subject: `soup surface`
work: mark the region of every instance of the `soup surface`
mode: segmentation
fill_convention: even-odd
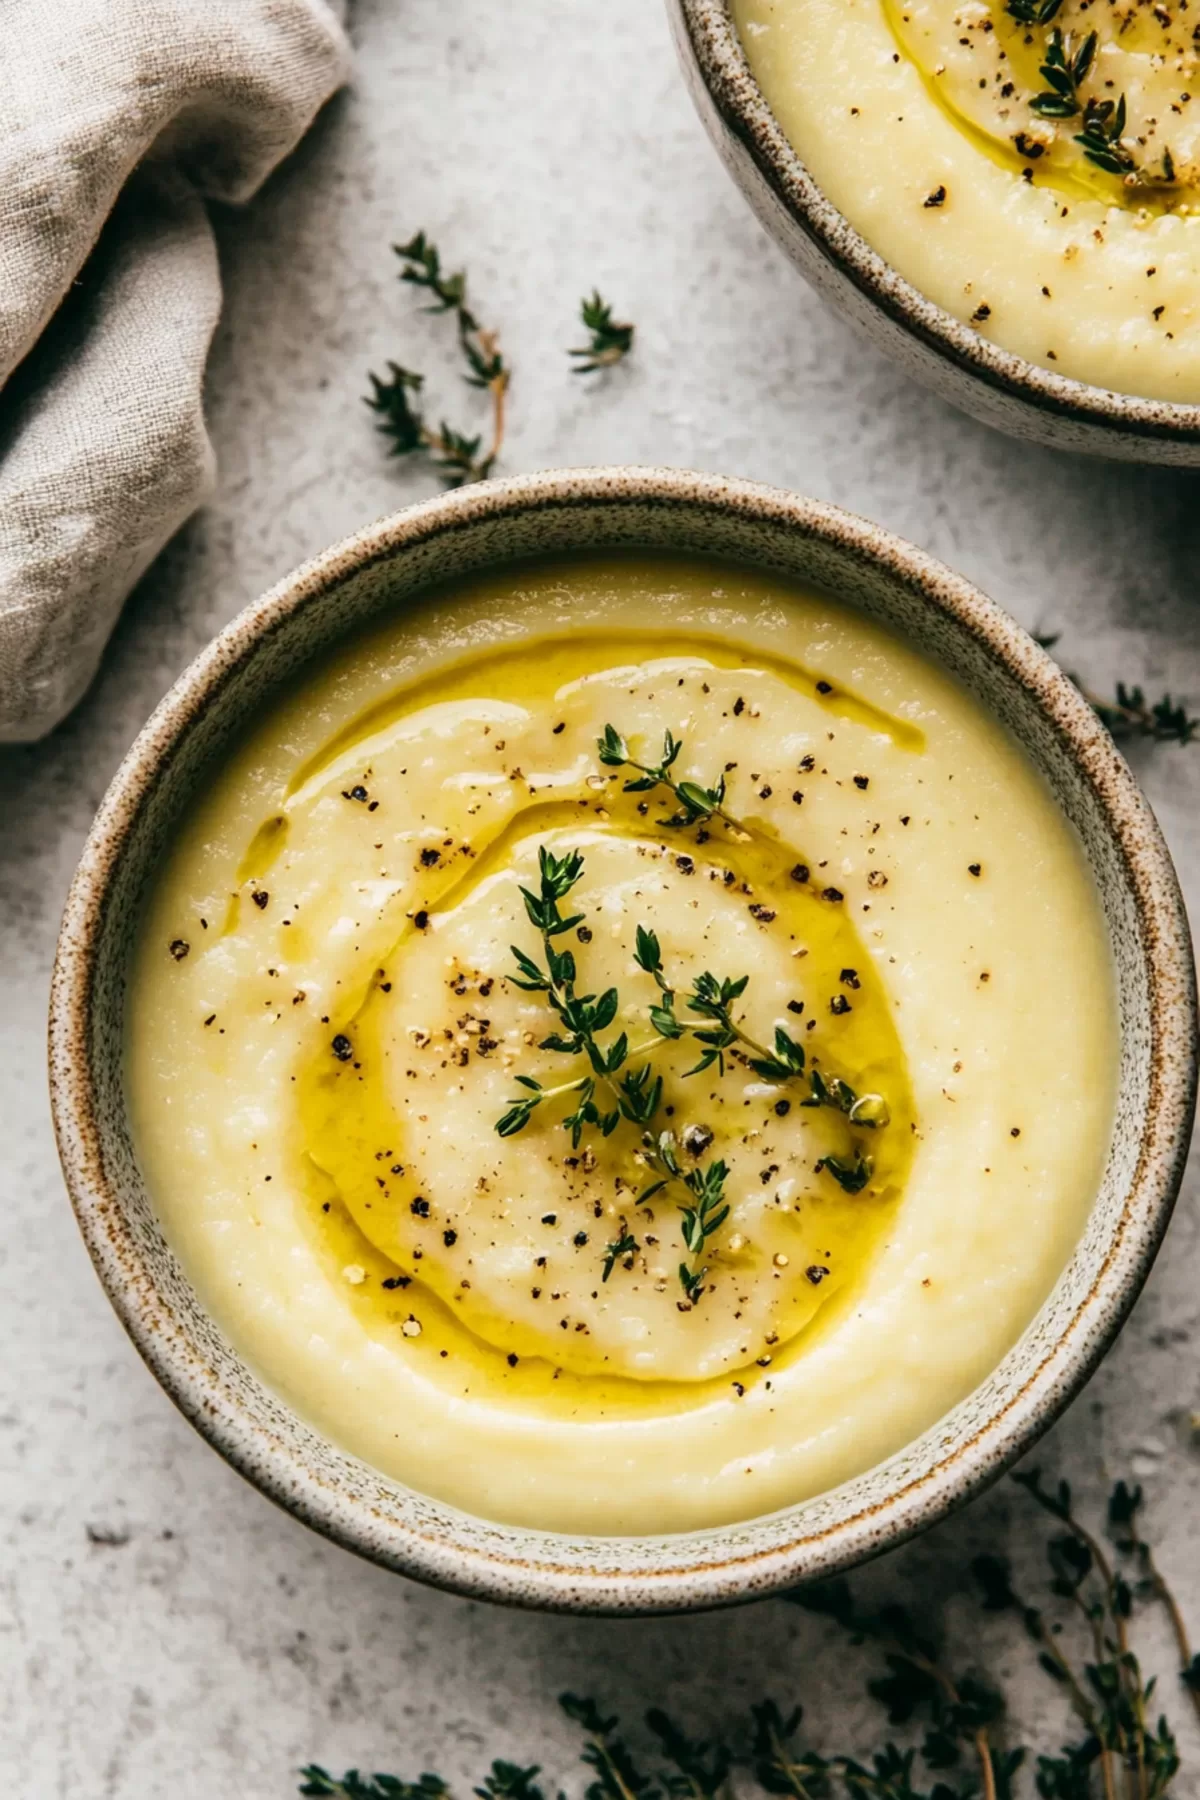
[[[999,345],[1054,371],[1119,392],[1184,402],[1200,402],[1200,108],[1199,51],[1187,11],[1124,0],[811,0],[730,0],[748,61],[782,129],[829,198],[875,250],[927,297]]]
[[[999,727],[942,673],[859,613],[737,566],[641,555],[519,567],[440,591],[327,658],[261,718],[217,774],[179,834],[145,916],[129,1001],[128,1082],[139,1153],[166,1231],[213,1317],[268,1382],[331,1439],[409,1485],[486,1517],[548,1529],[628,1534],[682,1531],[765,1513],[858,1474],[927,1429],[996,1366],[1045,1298],[1079,1235],[1109,1146],[1116,1054],[1112,974],[1099,904],[1079,847],[1039,778]]]

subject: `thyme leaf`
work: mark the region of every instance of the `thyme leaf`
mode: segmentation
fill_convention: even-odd
[[[1190,744],[1200,736],[1200,717],[1190,715],[1183,704],[1175,702],[1168,693],[1152,704],[1148,702],[1141,686],[1117,682],[1113,699],[1100,697],[1090,690],[1075,672],[1064,670],[1116,740],[1145,739],[1160,743]],[[1046,650],[1053,650],[1060,640],[1060,633],[1034,632],[1035,641]]]
[[[1065,119],[1077,115],[1081,109],[1077,90],[1087,77],[1093,64],[1098,43],[1098,34],[1094,30],[1077,46],[1069,35],[1066,39],[1057,26],[1051,32],[1040,71],[1049,88],[1031,99],[1030,108],[1034,113],[1046,118]]]
[[[853,1161],[847,1161],[835,1155],[827,1154],[821,1158],[816,1169],[827,1171],[848,1194],[856,1195],[865,1188],[873,1173],[873,1160],[860,1152],[855,1155]]]
[[[603,300],[597,290],[581,302],[580,314],[583,325],[591,336],[587,346],[571,349],[568,353],[574,362],[573,374],[586,374],[611,367],[624,359],[632,349],[635,333],[634,324],[614,320],[611,306]]]
[[[623,1226],[621,1233],[617,1240],[609,1243],[605,1248],[602,1281],[607,1282],[617,1262],[624,1261],[626,1267],[632,1266],[632,1258],[640,1247],[637,1239]]]
[[[1039,71],[1048,88],[1030,98],[1030,111],[1046,120],[1063,121],[1082,116],[1081,129],[1073,138],[1081,146],[1086,160],[1109,173],[1127,178],[1136,168],[1135,159],[1122,142],[1127,122],[1126,97],[1081,100],[1079,90],[1093,70],[1099,37],[1094,30],[1077,43],[1055,26],[1050,32]],[[1057,16],[1063,0],[1007,0],[1006,11],[1026,27],[1044,28]],[[1176,176],[1169,148],[1163,156],[1163,182],[1170,184]]]
[[[1089,99],[1086,104],[1081,132],[1073,140],[1083,147],[1086,159],[1098,167],[1116,175],[1125,175],[1136,169],[1135,159],[1121,144],[1126,126],[1126,100],[1123,93],[1118,101]],[[1168,149],[1164,154],[1164,179],[1168,182],[1174,181],[1174,166]]]
[[[1061,8],[1063,0],[1006,0],[1005,10],[1016,22],[1029,27],[1043,27],[1049,25]]]
[[[847,1082],[809,1065],[804,1047],[781,1026],[776,1027],[771,1050],[750,1035],[734,1016],[733,1005],[747,989],[749,977],[718,978],[706,970],[696,977],[684,1004],[706,1022],[703,1026],[679,1020],[675,1010],[676,992],[667,982],[659,941],[655,933],[638,927],[634,960],[657,981],[661,1002],[650,1010],[650,1021],[663,1038],[676,1039],[690,1031],[704,1048],[701,1058],[684,1076],[702,1073],[715,1064],[722,1076],[725,1072],[725,1053],[740,1043],[751,1053],[746,1059],[751,1069],[766,1080],[781,1084],[803,1080],[807,1096],[799,1104],[808,1107],[828,1106],[846,1116],[851,1125],[871,1130],[883,1129],[891,1118],[885,1098],[877,1093],[858,1094]],[[856,1144],[851,1162],[829,1154],[816,1167],[827,1171],[851,1195],[862,1191],[873,1174],[873,1160]]]

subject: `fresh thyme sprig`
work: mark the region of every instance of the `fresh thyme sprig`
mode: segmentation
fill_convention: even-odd
[[[1093,30],[1077,47],[1069,35],[1065,40],[1060,29],[1056,27],[1051,30],[1040,70],[1042,77],[1048,84],[1048,90],[1032,97],[1030,109],[1040,116],[1057,120],[1070,118],[1079,114],[1081,106],[1077,90],[1087,77],[1093,64],[1098,43],[1098,33]]]
[[[365,398],[367,405],[382,418],[380,429],[390,440],[390,455],[401,455],[420,450],[429,452],[447,485],[453,487],[486,478],[495,459],[495,449],[481,457],[482,434],[469,437],[456,431],[444,421],[436,428],[430,427],[411,398],[423,388],[424,377],[389,360],[389,378],[385,381],[373,372],[369,373],[373,393]]]
[[[1098,33],[1092,30],[1078,45],[1055,26],[1045,47],[1040,72],[1048,88],[1030,99],[1030,111],[1043,118],[1062,122],[1082,115],[1082,128],[1073,138],[1082,148],[1086,160],[1109,173],[1128,177],[1136,168],[1135,159],[1122,143],[1127,121],[1126,97],[1081,100],[1079,90],[1093,69],[1098,43]],[[1007,0],[1007,12],[1023,26],[1046,28],[1059,12],[1063,0]],[[1176,177],[1169,150],[1164,153],[1163,181],[1170,183]]]
[[[393,246],[394,252],[402,262],[401,281],[431,291],[435,304],[426,310],[436,313],[452,312],[455,317],[461,351],[468,366],[467,383],[482,390],[493,390],[498,382],[507,387],[510,374],[499,351],[497,333],[482,326],[467,303],[467,281],[464,271],[446,277],[442,271],[438,249],[421,231],[406,245]]]
[[[875,1615],[858,1612],[848,1582],[836,1579],[786,1596],[807,1610],[835,1620],[855,1641],[871,1641],[883,1654],[887,1673],[867,1681],[869,1695],[887,1709],[889,1723],[900,1726],[926,1714],[927,1727],[921,1748],[922,1759],[934,1770],[954,1769],[965,1752],[977,1763],[981,1792],[991,1800],[1010,1794],[1012,1776],[1023,1759],[1023,1752],[1001,1752],[991,1743],[990,1730],[1004,1716],[1003,1696],[975,1676],[953,1674],[939,1658],[935,1646],[916,1628],[904,1608],[891,1604]],[[919,1800],[911,1781],[915,1752],[902,1753],[891,1743],[875,1758],[871,1769],[843,1757],[826,1766],[837,1768],[850,1794],[896,1794]],[[958,1789],[944,1789],[945,1800],[955,1800]]]
[[[611,306],[602,299],[598,291],[594,291],[591,297],[582,300],[580,311],[582,323],[591,336],[588,346],[571,349],[568,353],[574,361],[573,373],[586,374],[611,367],[625,358],[632,349],[635,333],[634,324],[614,321]]]
[[[586,1125],[595,1125],[607,1138],[620,1122],[621,1107],[602,1113],[595,1102],[596,1078],[610,1079],[618,1073],[628,1058],[628,1037],[624,1031],[607,1049],[599,1044],[597,1034],[613,1023],[620,999],[614,987],[599,995],[575,993],[576,965],[572,951],[556,949],[554,939],[580,926],[586,915],[579,913],[563,918],[559,904],[583,876],[584,858],[576,850],[561,859],[543,845],[539,849],[540,892],[521,888],[528,918],[541,934],[546,964],[544,969],[517,946],[511,947],[519,972],[509,977],[512,984],[526,991],[543,993],[550,1008],[560,1018],[566,1033],[550,1033],[538,1047],[571,1055],[585,1054],[594,1073],[568,1086],[580,1095],[576,1111],[564,1122],[577,1149]],[[545,1099],[545,1091],[529,1077],[516,1078],[529,1090],[529,1098],[518,1097],[496,1127],[501,1136],[509,1136],[524,1128],[533,1109]]]
[[[1114,699],[1109,700],[1099,697],[1087,687],[1076,673],[1064,670],[1117,741],[1139,738],[1161,743],[1191,744],[1200,735],[1200,718],[1188,714],[1184,705],[1174,702],[1169,693],[1153,704],[1149,704],[1140,685],[1128,686],[1123,682],[1117,682]],[[1050,651],[1059,643],[1061,633],[1033,633],[1036,643]]]
[[[1200,1721],[1200,1655],[1193,1654],[1187,1627],[1179,1606],[1158,1567],[1150,1545],[1141,1534],[1138,1522],[1144,1499],[1142,1488],[1118,1482],[1110,1495],[1107,1521],[1109,1531],[1121,1553],[1134,1558],[1140,1571],[1140,1591],[1158,1600],[1166,1610],[1178,1652],[1181,1682],[1188,1693],[1196,1716]]]
[[[639,1195],[637,1204],[642,1204],[671,1182],[680,1183],[691,1199],[681,1209],[681,1232],[685,1246],[693,1259],[692,1265],[680,1262],[678,1276],[688,1302],[695,1306],[703,1293],[708,1266],[697,1266],[706,1245],[729,1217],[730,1207],[724,1200],[724,1187],[729,1172],[722,1158],[686,1171],[680,1163],[678,1143],[674,1133],[668,1130],[659,1133],[656,1141],[643,1152],[653,1167],[661,1172],[660,1177]]]
[[[724,1790],[733,1765],[732,1753],[721,1740],[698,1740],[689,1738],[662,1709],[652,1708],[646,1715],[646,1724],[658,1741],[669,1766],[660,1779],[670,1800],[712,1800]]]
[[[303,1781],[298,1793],[307,1797],[330,1797],[334,1800],[448,1800],[450,1789],[440,1776],[425,1772],[412,1783],[387,1774],[362,1775],[356,1770],[350,1770],[337,1779],[318,1765],[311,1765],[299,1771]],[[495,1764],[492,1773],[497,1769],[509,1765]],[[534,1800],[532,1792],[527,1800]]]
[[[1123,93],[1118,100],[1089,98],[1086,103],[1081,131],[1075,135],[1074,141],[1083,148],[1086,159],[1107,172],[1122,176],[1131,174],[1136,168],[1135,159],[1122,144],[1127,118],[1126,98]],[[1163,180],[1168,184],[1175,180],[1175,172],[1169,149],[1164,151]]]
[[[594,1700],[566,1693],[560,1696],[560,1705],[568,1718],[580,1726],[587,1736],[581,1759],[595,1776],[585,1790],[585,1800],[661,1800],[661,1790],[658,1784],[639,1769],[623,1739],[618,1734],[619,1719],[614,1716],[604,1717]]]
[[[549,1090],[531,1076],[515,1078],[526,1091],[512,1100],[495,1127],[504,1138],[524,1130],[537,1107],[558,1093],[575,1092],[577,1108],[562,1121],[576,1149],[588,1124],[608,1138],[623,1118],[640,1129],[640,1156],[656,1177],[638,1196],[638,1206],[671,1183],[681,1187],[686,1197],[681,1210],[681,1236],[694,1263],[679,1265],[679,1278],[688,1304],[697,1304],[709,1269],[696,1267],[696,1260],[730,1213],[723,1194],[728,1168],[722,1160],[685,1170],[673,1130],[653,1131],[664,1084],[647,1063],[628,1068],[633,1052],[624,1029],[607,1047],[597,1037],[615,1021],[619,1005],[618,990],[610,988],[600,995],[576,993],[577,968],[573,952],[556,948],[554,940],[582,924],[585,913],[562,917],[560,903],[583,876],[584,859],[578,850],[561,857],[539,846],[539,893],[521,888],[528,919],[542,935],[544,967],[515,945],[511,947],[518,971],[508,979],[525,991],[542,993],[565,1028],[542,1039],[539,1048],[573,1056],[586,1055],[592,1073]],[[605,1281],[626,1249],[605,1253]],[[596,1100],[602,1087],[616,1104],[603,1111]]]
[[[656,765],[645,764],[632,757],[624,738],[610,722],[605,727],[603,736],[597,740],[599,760],[606,766],[617,768],[629,767],[638,771],[637,777],[622,784],[626,793],[649,792],[660,786],[666,787],[679,804],[679,811],[656,822],[665,827],[680,828],[703,824],[715,817],[739,832],[745,830],[741,822],[723,809],[726,792],[725,775],[721,774],[710,789],[690,781],[676,781],[670,772],[683,749],[683,742],[668,729],[665,734],[661,761]]]
[[[488,392],[492,402],[492,428],[488,447],[483,448],[483,434],[467,435],[442,422],[437,429],[429,425],[416,402],[425,378],[395,362],[388,363],[388,380],[369,373],[372,390],[365,403],[380,417],[380,431],[389,439],[392,455],[405,455],[420,451],[430,452],[446,484],[453,487],[488,478],[499,456],[504,438],[507,394],[512,372],[501,355],[497,333],[482,326],[468,305],[466,273],[444,274],[438,249],[421,231],[408,244],[392,246],[402,263],[401,281],[430,291],[435,302],[427,311],[454,314],[460,351],[467,366],[465,378],[469,385]]]
[[[1084,1734],[1055,1752],[1032,1756],[1023,1745],[1005,1745],[1006,1708],[1003,1693],[973,1669],[957,1669],[929,1630],[896,1604],[864,1612],[844,1579],[810,1586],[783,1597],[836,1624],[854,1646],[865,1645],[884,1665],[867,1676],[866,1691],[885,1711],[889,1725],[911,1734],[908,1746],[887,1740],[867,1757],[816,1753],[801,1741],[802,1708],[764,1699],[734,1731],[749,1746],[741,1760],[760,1792],[790,1800],[1014,1800],[1025,1769],[1040,1800],[1161,1800],[1177,1791],[1181,1754],[1166,1716],[1149,1710],[1156,1684],[1145,1678],[1129,1637],[1141,1600],[1162,1603],[1173,1620],[1183,1686],[1196,1704],[1200,1680],[1179,1609],[1139,1529],[1142,1490],[1118,1482],[1108,1501],[1108,1532],[1134,1575],[1129,1581],[1076,1513],[1067,1484],[1045,1488],[1035,1471],[1017,1479],[1056,1523],[1048,1551],[1053,1611],[1048,1614],[1017,1596],[1007,1564],[995,1555],[980,1556],[973,1565],[984,1610],[1020,1617],[1043,1670],[1052,1678],[1078,1717]],[[727,1795],[736,1760],[722,1737],[697,1741],[660,1709],[645,1715],[657,1755],[650,1763],[627,1742],[616,1715],[607,1715],[590,1699],[563,1694],[559,1704],[586,1737],[581,1757],[589,1776],[582,1800],[713,1800]],[[315,1766],[304,1771],[302,1794],[349,1800],[450,1800],[441,1777],[345,1776],[340,1782]],[[536,1768],[498,1761],[475,1793],[479,1800],[540,1800]],[[1062,1608],[1079,1620],[1086,1647],[1082,1662],[1075,1652]]]
[[[666,979],[658,935],[638,926],[634,960],[655,979],[662,997],[660,1003],[649,1011],[652,1025],[664,1038],[677,1039],[691,1031],[705,1048],[700,1061],[686,1075],[700,1074],[715,1063],[724,1074],[724,1052],[739,1042],[752,1053],[747,1059],[750,1068],[767,1080],[781,1084],[803,1078],[811,1091],[802,1106],[828,1106],[847,1116],[851,1123],[869,1129],[880,1129],[889,1123],[888,1106],[882,1095],[871,1093],[860,1095],[839,1076],[823,1077],[817,1069],[808,1066],[805,1048],[782,1027],[776,1026],[773,1051],[751,1036],[733,1016],[732,1005],[745,991],[749,977],[719,979],[706,970],[696,977],[684,1004],[709,1024],[703,1027],[679,1020],[675,1012],[676,992]]]
[[[849,1084],[837,1076],[823,1077],[818,1069],[808,1066],[805,1048],[782,1027],[776,1026],[773,1051],[751,1036],[733,1016],[733,1003],[745,992],[749,977],[719,979],[706,970],[696,977],[684,1004],[706,1022],[702,1026],[680,1020],[675,1012],[676,992],[667,981],[657,934],[638,926],[634,960],[657,981],[661,998],[648,1015],[655,1030],[667,1040],[676,1040],[691,1032],[704,1048],[701,1058],[684,1076],[699,1074],[716,1064],[721,1075],[725,1072],[725,1053],[738,1043],[749,1049],[748,1066],[766,1080],[781,1084],[803,1080],[807,1095],[799,1104],[808,1107],[827,1106],[845,1115],[853,1126],[873,1130],[886,1126],[890,1116],[885,1098],[875,1092],[859,1096]],[[856,1147],[852,1162],[827,1154],[820,1163],[849,1194],[862,1191],[873,1173],[873,1160]]]

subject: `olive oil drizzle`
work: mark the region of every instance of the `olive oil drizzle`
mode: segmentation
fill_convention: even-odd
[[[399,1139],[400,1122],[373,1091],[375,1051],[386,999],[407,950],[502,870],[531,838],[595,833],[601,811],[605,833],[679,850],[679,833],[662,833],[611,791],[598,797],[583,784],[563,797],[524,800],[504,822],[463,847],[467,861],[427,871],[418,900],[409,885],[384,907],[363,976],[329,1021],[322,1048],[299,1074],[297,1097],[309,1187],[306,1212],[335,1282],[350,1257],[366,1274],[346,1295],[368,1329],[390,1344],[418,1306],[426,1326],[405,1348],[432,1380],[461,1395],[465,1371],[500,1404],[546,1404],[577,1417],[675,1412],[729,1397],[729,1374],[687,1382],[574,1369],[523,1344],[514,1355],[511,1320],[463,1313],[400,1242],[379,1242],[380,1204],[372,1214],[354,1201],[361,1178],[378,1203],[375,1157],[378,1146]],[[844,1038],[838,1048],[839,1067],[871,1086],[887,1086],[894,1119],[869,1197],[821,1196],[827,1213],[854,1209],[852,1246],[820,1293],[820,1305],[782,1332],[771,1362],[777,1371],[853,1303],[854,1276],[886,1227],[906,1183],[915,1126],[904,1059],[878,979],[840,896],[811,878],[803,854],[751,812],[738,832],[716,828],[706,849],[687,841],[689,855],[718,862],[744,884],[801,918],[814,964],[862,969],[865,991],[855,998],[859,1030],[870,1016],[877,1041],[873,1053],[845,1059]],[[486,688],[505,693],[510,675],[524,706],[565,704],[577,684],[660,660],[676,672],[746,670],[749,704],[756,675],[769,674],[831,714],[878,733],[909,754],[921,754],[925,734],[836,682],[780,656],[693,632],[677,635],[613,631],[523,641],[486,656]],[[480,659],[477,652],[417,681],[402,684],[327,739],[290,780],[280,802],[254,834],[240,862],[225,929],[236,929],[241,893],[264,882],[286,845],[300,810],[330,784],[333,766],[352,752],[364,769],[380,736],[438,704],[481,697]],[[328,1056],[328,1041],[340,1033],[355,1045],[354,1069]],[[764,1376],[750,1363],[739,1377],[747,1387]],[[398,1193],[391,1210],[402,1223],[408,1211]],[[351,1078],[361,1098],[347,1104]],[[358,1136],[349,1129],[351,1112],[359,1115]]]
[[[675,636],[627,631],[583,631],[564,637],[529,638],[488,652],[488,679],[502,693],[510,674],[527,681],[531,664],[545,669],[541,696],[547,700],[622,659],[643,663],[660,659],[724,670],[758,670],[773,675],[834,716],[882,733],[900,748],[916,754],[924,748],[924,735],[918,726],[889,713],[825,675],[769,651],[740,652],[721,637],[689,631]],[[365,747],[368,741],[408,716],[418,702],[423,707],[479,694],[479,656],[471,652],[415,683],[403,684],[353,717],[303,763],[287,787],[283,800],[291,801],[327,770],[343,752]]]
[[[400,1165],[407,1167],[400,1122],[375,1092],[387,994],[376,970],[328,1028],[344,1033],[355,1046],[354,1066],[346,1067],[319,1053],[302,1076],[300,1103],[309,1160],[329,1179],[341,1209],[406,1286],[385,1311],[402,1319],[415,1299],[437,1298],[435,1335],[466,1333],[456,1354],[485,1361],[512,1386],[508,1355],[517,1353],[521,1368],[547,1360],[507,1317],[474,1303],[470,1319],[455,1309],[456,1296],[405,1250],[402,1228],[419,1181],[394,1182],[386,1209],[400,1236],[376,1231],[380,1210],[374,1144],[386,1143]],[[784,895],[791,920],[806,942],[831,970],[853,963],[864,972],[857,1002],[884,1043],[871,1059],[858,1055],[851,1066],[857,1079],[889,1088],[894,1123],[880,1139],[870,1199],[825,1195],[821,1204],[844,1225],[830,1234],[846,1242],[833,1277],[821,1287],[820,1305],[781,1330],[771,1365],[779,1367],[820,1320],[837,1316],[839,1299],[854,1287],[845,1263],[859,1263],[881,1233],[903,1190],[912,1153],[912,1108],[903,1056],[887,1017],[887,1003],[840,898],[827,900],[816,883],[794,881],[800,854],[755,820],[746,819],[742,842],[731,833],[688,852],[698,863],[710,859],[759,894]],[[580,828],[582,808],[577,800],[526,803],[493,837],[465,870],[448,875],[422,906],[429,932],[507,864],[529,839],[587,842],[597,828]],[[728,1389],[728,1374],[693,1383],[638,1379],[558,1363],[559,1377],[572,1376],[572,1403],[606,1406],[646,1389],[648,1405],[700,1404],[704,1396]],[[602,833],[678,851],[680,836],[656,831],[629,809],[629,818],[607,822]],[[408,918],[383,965],[390,982],[402,987],[403,953],[424,931]],[[751,1358],[742,1378],[758,1374]],[[839,1120],[849,1148],[850,1126]],[[640,1185],[631,1162],[631,1186]],[[812,1059],[820,1068],[819,1046]]]
[[[534,699],[563,699],[572,685],[592,678],[610,656],[625,662],[664,659],[680,666],[768,673],[834,716],[880,733],[905,752],[916,755],[925,749],[925,735],[919,726],[884,710],[835,680],[767,650],[740,651],[719,637],[693,632],[670,636],[654,633],[600,631],[527,640],[488,652],[488,682],[504,686],[509,675],[528,681],[530,667],[543,671]],[[470,652],[434,672],[399,686],[352,717],[302,763],[282,792],[277,807],[255,831],[239,864],[221,935],[237,929],[242,888],[264,879],[287,844],[291,812],[313,792],[338,758],[352,751],[368,757],[370,742],[401,722],[436,705],[479,696],[479,652]]]

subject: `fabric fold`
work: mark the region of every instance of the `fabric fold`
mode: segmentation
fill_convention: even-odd
[[[207,494],[214,471],[202,406],[203,371],[220,304],[219,274],[204,198],[244,202],[292,148],[348,71],[348,47],[334,12],[323,0],[106,0],[3,0],[6,50],[0,77],[0,741],[27,741],[45,734],[74,705],[91,679],[124,597],[162,546]]]

